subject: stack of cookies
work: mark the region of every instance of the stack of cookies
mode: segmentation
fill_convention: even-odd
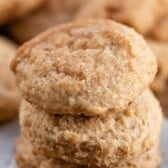
[[[16,143],[17,151],[17,161],[20,168],[81,168],[79,167],[92,168],[157,168],[160,162],[159,141],[159,136],[162,123],[162,116],[160,107],[158,102],[149,89],[157,70],[156,59],[146,43],[142,37],[132,29],[118,23],[108,20],[87,20],[73,22],[55,27],[45,32],[26,43],[19,49],[17,55],[13,61],[12,68],[16,77],[18,87],[22,94],[24,99],[21,104],[20,115],[21,134]]]

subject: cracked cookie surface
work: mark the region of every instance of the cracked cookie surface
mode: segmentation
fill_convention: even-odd
[[[85,20],[62,25],[51,29],[38,36],[32,40],[24,44],[19,50],[17,55],[13,61],[12,68],[16,76],[18,86],[22,93],[23,97],[35,107],[50,113],[57,114],[68,114],[77,115],[82,114],[90,116],[103,114],[110,110],[114,112],[126,109],[128,105],[150,85],[155,75],[157,68],[156,59],[143,38],[132,29],[118,23],[108,20]]]

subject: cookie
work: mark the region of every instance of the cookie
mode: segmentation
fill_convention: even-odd
[[[151,37],[156,40],[168,42],[168,15],[166,16],[157,22],[156,24],[151,31],[150,34]]]
[[[49,157],[62,159],[71,163],[89,166],[108,167],[110,166],[115,167],[118,163],[123,164],[125,161],[134,159],[140,156],[144,153],[151,150],[155,143],[159,139],[160,129],[162,121],[162,113],[158,102],[150,91],[146,91],[124,111],[116,113],[110,112],[105,115],[92,117],[65,115],[55,115],[34,109],[29,103],[24,101],[21,106],[20,113],[20,117],[21,131],[33,144],[38,150],[38,152]],[[155,124],[155,129],[152,128]]]
[[[25,16],[26,14],[31,12],[31,11],[35,9],[41,5],[44,0],[27,0],[29,1],[21,0],[1,0],[0,3],[0,25],[4,24],[15,19]]]
[[[168,65],[167,67],[168,59],[168,43],[163,42],[151,41],[152,40],[148,41],[151,47],[156,55],[157,59],[158,59],[159,69],[153,84],[152,83],[152,88],[153,90],[156,94],[160,101],[163,108],[163,111],[167,117],[168,115]]]
[[[44,156],[38,153],[38,151],[36,151],[32,145],[25,137],[21,135],[16,141],[16,160],[19,167],[20,168],[79,168],[79,165],[78,167],[72,164],[68,163],[65,162],[59,159],[53,159],[46,156]]]
[[[13,43],[2,37],[0,37],[0,122],[3,122],[12,118],[17,114],[19,104],[20,100],[20,97],[16,87],[15,80],[15,78],[13,74],[9,69],[10,63],[16,52],[16,47]]]
[[[43,31],[58,24],[71,21],[75,16],[78,11],[86,0],[48,0],[43,6],[43,7],[30,15],[19,20],[13,23],[9,26],[9,31],[12,36],[19,42],[21,43],[26,41],[30,39]]]
[[[132,29],[118,23],[108,20],[85,20],[62,25],[51,29],[23,45],[19,50],[16,57],[13,61],[12,68],[16,76],[18,86],[22,93],[23,97],[35,107],[40,110],[55,114],[68,114],[77,115],[82,114],[90,116],[97,115],[101,115],[108,112],[109,110],[114,112],[126,109],[128,105],[148,87],[153,80],[157,69],[156,59],[143,38]]]
[[[158,20],[167,15],[168,13],[168,1],[166,0],[158,0],[159,2],[159,6],[160,10],[161,18],[158,19]]]
[[[23,136],[22,136],[17,139],[16,148],[17,152],[16,159],[19,166],[19,168],[87,168],[86,166],[82,166],[64,162],[64,161],[57,159],[49,158],[43,155],[40,155],[29,141]],[[120,163],[117,163],[119,164],[114,167],[117,168],[144,168],[142,167],[149,168],[157,168],[160,162],[160,153],[158,149],[158,142],[156,142],[156,147],[155,147],[150,151],[144,154],[139,158],[138,158],[135,160],[127,161],[124,165],[120,165]],[[91,168],[95,168],[97,167],[93,167]],[[110,167],[107,168],[111,168],[111,165]]]
[[[133,27],[139,32],[143,34],[146,34],[153,26],[157,20],[158,19],[163,15],[163,8],[161,8],[160,4],[162,0],[143,0],[139,1],[129,0],[129,2],[124,0],[119,1],[117,0],[112,1],[110,0],[106,0],[110,2],[109,3],[107,7],[107,9],[108,17],[109,17],[118,21],[126,24],[132,27]]]
[[[5,23],[7,19],[8,21],[9,16],[10,18],[9,11],[12,13],[14,13],[15,8],[12,7],[15,7],[15,3],[13,2],[16,0],[11,0],[5,1],[7,0],[1,0],[0,3],[0,24],[4,23],[4,21]]]
[[[75,17],[74,20],[78,20],[91,18],[94,19],[103,19],[107,18],[106,5],[106,0],[88,0],[90,1],[85,1],[87,2],[83,4],[83,5],[78,12],[77,12]]]
[[[95,18],[96,17],[102,17],[115,20],[122,23],[129,25],[129,26],[134,28],[139,32],[143,34],[146,34],[155,23],[158,18],[162,15],[163,15],[163,10],[161,0],[143,0],[139,1],[131,0],[96,0],[91,0],[92,3],[88,2],[88,4],[83,7],[83,10],[81,10],[78,17],[84,18],[89,17]],[[96,14],[91,11],[97,11]],[[101,6],[99,5],[101,2]]]
[[[44,7],[30,15],[20,20],[13,23],[9,26],[9,31],[16,40],[21,43],[26,41],[30,39],[43,31],[60,23],[71,21],[75,19],[79,19],[80,20],[86,18],[101,19],[99,18],[113,19],[117,21],[121,22],[135,28],[139,33],[145,34],[154,26],[156,21],[162,16],[164,15],[167,10],[166,6],[167,0],[146,0],[136,1],[132,0],[128,2],[124,0],[123,1],[113,0],[114,1],[108,0],[66,0],[48,0],[44,6]]]

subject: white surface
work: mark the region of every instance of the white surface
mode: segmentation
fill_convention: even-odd
[[[14,143],[13,145],[15,137],[19,134],[19,131],[18,120],[14,120],[10,122],[5,124],[1,124],[0,127],[0,168],[9,168],[11,164],[12,160],[11,158],[13,157],[14,151]]]
[[[163,160],[162,163],[161,168],[168,168],[168,120],[165,120],[163,126],[162,134],[161,139],[161,143],[162,155],[163,159],[162,157]]]
[[[18,121],[16,120],[6,124],[0,125],[0,168],[16,168],[16,166],[13,158],[14,150],[13,142],[16,136],[18,135],[19,131]],[[164,122],[162,134],[161,141],[161,147],[162,151],[163,159],[162,163],[161,168],[168,168],[168,120],[165,120]],[[155,125],[154,128],[155,130]]]

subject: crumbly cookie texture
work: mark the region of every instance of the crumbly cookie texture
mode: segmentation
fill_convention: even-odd
[[[162,120],[162,113],[158,102],[150,91],[146,91],[124,111],[116,113],[110,112],[105,115],[92,117],[65,115],[55,115],[40,111],[38,111],[32,107],[29,103],[23,101],[20,111],[20,121],[22,132],[34,145],[38,149],[39,153],[42,153],[47,156],[55,158],[59,158],[71,163],[85,165],[89,166],[108,167],[111,165],[115,165],[125,163],[125,161],[139,157],[145,152],[150,151],[159,137]],[[155,129],[153,129],[153,125],[155,125]]]
[[[19,50],[16,57],[13,61],[12,68],[16,76],[18,86],[22,93],[23,97],[35,107],[38,109],[51,113],[58,114],[63,114],[67,113],[74,115],[82,114],[90,116],[96,115],[100,115],[109,111],[109,110],[114,112],[126,109],[128,105],[150,85],[155,75],[157,68],[156,58],[155,57],[142,37],[133,30],[125,26],[110,20],[84,20],[62,25],[49,30],[23,45]]]
[[[59,159],[56,159],[50,158],[44,155],[39,154],[37,149],[36,151],[35,149],[31,143],[25,137],[21,135],[16,141],[16,160],[19,167],[20,168],[79,168],[80,166],[69,163],[67,163]]]
[[[26,0],[28,1],[22,0],[1,0],[0,3],[0,25],[1,25],[13,20],[14,19],[16,19],[24,16],[38,7],[46,0]]]
[[[47,0],[44,4],[40,9],[25,17],[15,22],[10,24],[9,29],[9,31],[14,38],[19,42],[21,43],[31,39],[33,37],[49,28],[57,25],[58,24],[67,22],[72,21],[80,9],[87,0]]]
[[[33,146],[25,137],[21,135],[22,136],[18,138],[16,144],[16,152],[17,150],[16,158],[19,168],[90,168],[86,166],[84,166],[78,165],[70,163],[68,163],[59,159],[48,158],[47,156],[39,154],[38,151]],[[155,146],[153,149],[134,160],[127,161],[123,164],[121,166],[120,162],[114,167],[116,168],[143,168],[141,167],[150,168],[157,168],[160,163],[160,153],[158,149],[158,142],[156,142]],[[113,168],[113,166],[109,166],[108,168]],[[93,167],[92,165],[92,168],[96,168],[98,167]]]
[[[156,55],[156,56],[158,60],[158,68],[159,66],[158,72],[154,81],[152,85],[152,88],[153,90],[156,94],[160,101],[163,108],[163,111],[166,116],[168,116],[168,68],[167,64],[168,60],[168,42],[160,42],[148,40],[149,44]]]
[[[2,37],[0,37],[0,122],[3,122],[8,120],[14,117],[17,113],[20,100],[20,97],[16,87],[15,78],[13,74],[10,70],[10,63],[12,59],[16,53],[16,47],[13,43]]]

